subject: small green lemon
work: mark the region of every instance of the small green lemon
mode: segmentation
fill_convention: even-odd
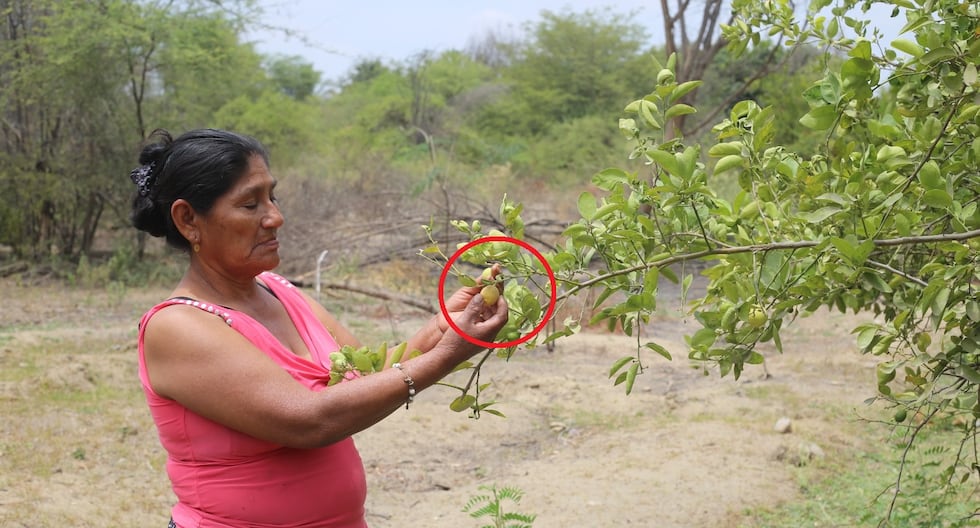
[[[766,324],[768,317],[766,313],[762,308],[755,306],[749,310],[747,321],[750,326],[754,328],[759,328]]]
[[[491,284],[483,287],[480,293],[483,298],[485,304],[489,306],[495,305],[499,299],[500,293],[496,286]]]

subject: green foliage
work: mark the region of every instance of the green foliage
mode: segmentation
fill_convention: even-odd
[[[38,0],[4,12],[8,22],[0,32],[0,112],[7,131],[0,139],[0,159],[4,159],[0,188],[17,190],[0,196],[0,219],[21,215],[22,221],[5,221],[13,230],[4,230],[4,238],[18,255],[37,257],[54,253],[73,260],[90,251],[102,223],[127,224],[125,205],[133,192],[127,177],[140,142],[152,128],[163,127],[178,131],[197,126],[213,126],[213,113],[244,92],[257,96],[265,78],[258,53],[239,39],[242,28],[235,9],[249,2],[234,2],[218,7],[208,2],[194,1],[160,4],[123,0],[100,2]]]
[[[589,115],[555,124],[537,141],[532,144],[529,149],[531,170],[536,174],[549,177],[551,181],[560,184],[574,184],[571,178],[581,172],[595,172],[618,162],[621,157],[622,137],[614,123],[595,115]]]
[[[546,128],[554,121],[562,121],[613,110],[640,86],[649,85],[651,78],[648,68],[635,68],[634,63],[648,38],[643,27],[630,20],[629,15],[621,15],[610,12],[586,11],[582,13],[543,11],[539,21],[530,24],[527,29],[532,38],[515,46],[510,51],[513,63],[507,74],[516,87],[516,96],[522,100],[530,112],[528,118],[536,120],[541,124],[529,123],[531,132]]]
[[[263,91],[256,99],[243,95],[228,102],[214,113],[213,120],[214,126],[233,130],[259,138],[275,157],[271,161],[278,166],[291,166],[316,147],[318,134],[323,129],[318,118],[320,113],[320,106],[314,101],[299,100],[277,91]]]
[[[476,172],[490,166],[505,166],[517,176],[565,184],[569,175],[609,165],[621,142],[611,127],[600,122],[637,91],[653,84],[660,69],[651,66],[646,32],[633,15],[602,11],[544,13],[520,38],[495,43],[497,60],[487,61],[463,52],[423,53],[397,64],[365,59],[327,94],[317,93],[321,75],[297,56],[262,57],[242,36],[261,15],[251,0],[216,3],[200,0],[161,4],[126,0],[99,2],[38,0],[10,12],[10,22],[0,33],[0,99],[4,121],[17,132],[0,137],[0,189],[18,189],[0,197],[1,236],[20,255],[40,256],[54,252],[71,259],[91,250],[97,232],[127,224],[125,205],[133,190],[126,178],[139,142],[156,127],[178,132],[201,126],[223,126],[255,135],[271,146],[280,169],[303,164],[331,168],[326,177],[361,182],[367,190],[394,176],[420,187],[438,166],[443,185],[464,184]]]
[[[404,128],[409,121],[409,85],[407,79],[396,71],[386,70],[365,81],[353,84],[331,98],[325,105],[325,118],[331,125],[329,143],[336,146],[341,167],[355,167],[363,158],[373,152],[390,159],[391,152],[406,144]]]
[[[313,68],[312,64],[305,61],[299,56],[277,56],[269,60],[266,66],[271,81],[279,92],[293,99],[302,101],[313,95],[321,81],[321,74]]]
[[[598,193],[584,192],[577,201],[581,219],[565,230],[563,243],[548,257],[563,291],[558,301],[591,289],[598,292],[592,324],[605,324],[637,338],[637,354],[618,360],[608,373],[629,392],[650,350],[670,359],[663,346],[641,336],[655,309],[662,280],[678,283],[685,299],[697,268],[708,281],[705,295],[693,301],[689,310],[701,327],[687,337],[688,360],[706,370],[738,378],[747,367],[765,361],[757,346],[765,342],[782,352],[780,332],[796,318],[823,308],[875,314],[874,322],[854,327],[859,349],[879,361],[876,398],[929,418],[941,411],[959,419],[964,445],[976,436],[980,407],[980,210],[980,84],[976,70],[980,60],[980,11],[955,0],[931,2],[931,12],[900,0],[893,3],[896,15],[904,13],[910,37],[876,54],[865,23],[849,14],[861,7],[854,1],[833,8],[831,16],[818,15],[825,3],[815,2],[807,24],[798,23],[789,3],[736,2],[736,23],[724,28],[733,53],[741,53],[772,35],[782,34],[790,44],[833,49],[843,59],[821,61],[826,71],[801,94],[807,106],[798,123],[822,136],[803,153],[779,142],[776,109],[749,100],[737,101],[712,129],[716,143],[703,149],[665,132],[672,121],[697,111],[680,101],[700,83],[675,80],[675,55],[657,67],[657,84],[650,94],[627,105],[619,126],[633,146],[629,157],[644,162],[645,170],[606,169],[592,177]],[[903,482],[900,472],[885,520],[919,511],[897,493]],[[980,464],[975,451],[960,450],[944,474]],[[729,175],[739,183],[735,197],[721,197],[712,184],[718,175]],[[567,324],[544,341],[574,333]],[[838,28],[846,26],[854,37],[843,36]]]
[[[339,350],[331,353],[329,357],[331,361],[329,385],[335,385],[347,379],[369,375],[384,370],[386,364],[393,364],[402,360],[408,343],[404,342],[392,350],[389,357],[389,351],[386,343],[382,343],[379,347],[373,348],[365,346],[357,347],[345,345]],[[419,355],[419,351],[412,351],[405,359]]]
[[[0,159],[4,160],[0,186],[15,191],[0,196],[0,216],[22,215],[22,221],[14,223],[17,231],[7,231],[4,236],[17,254],[38,257],[51,254],[76,255],[91,244],[98,220],[105,207],[104,183],[99,177],[116,167],[116,157],[121,151],[122,121],[123,94],[114,83],[125,72],[118,53],[122,28],[117,19],[126,14],[117,2],[108,2],[102,16],[76,2],[63,3],[39,1],[4,14],[7,21],[0,33],[0,105],[5,133],[0,139]],[[103,31],[100,39],[92,37],[96,31]]]
[[[504,502],[511,502],[518,505],[523,497],[523,491],[515,487],[506,487],[499,488],[495,486],[481,486],[480,489],[490,493],[474,495],[467,502],[462,511],[475,519],[488,518],[491,524],[483,524],[480,528],[531,528],[536,516],[515,512],[504,511]]]
[[[87,288],[113,288],[144,287],[148,285],[168,285],[179,279],[182,271],[175,263],[167,259],[142,260],[138,259],[132,246],[128,244],[120,244],[107,260],[97,261],[83,254],[72,272],[68,274],[68,281]]]
[[[266,78],[262,65],[262,57],[248,44],[243,43],[234,20],[228,19],[223,11],[203,14],[197,11],[163,13],[156,15],[164,18],[159,35],[167,44],[160,49],[155,70],[160,76],[162,92],[153,98],[151,107],[165,114],[154,121],[164,127],[179,130],[183,129],[210,126],[212,114],[230,101],[243,94],[258,95]]]

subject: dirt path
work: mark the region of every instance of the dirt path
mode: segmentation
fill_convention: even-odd
[[[516,511],[537,515],[536,528],[580,526],[736,527],[745,508],[793,500],[797,495],[792,466],[825,457],[843,457],[861,445],[860,424],[853,423],[873,385],[873,365],[855,352],[848,316],[825,314],[798,322],[784,337],[786,353],[769,357],[768,380],[756,366],[737,381],[688,366],[682,337],[692,324],[679,317],[664,317],[647,330],[676,357],[671,363],[651,353],[631,396],[605,376],[614,360],[633,351],[634,339],[602,333],[585,333],[560,341],[554,353],[541,349],[520,352],[509,362],[495,361],[484,370],[505,419],[487,415],[476,421],[447,409],[453,392],[440,386],[422,393],[409,411],[402,410],[356,438],[369,478],[368,520],[372,528],[480,526],[460,510],[472,496],[486,492],[480,486],[517,487],[525,493]],[[9,295],[0,320],[0,473],[0,527],[123,526],[165,526],[171,497],[163,468],[163,456],[135,379],[134,321],[161,293],[67,292],[59,289],[3,284]],[[417,322],[404,313],[396,319],[371,323],[407,333]],[[792,433],[776,433],[773,425],[783,416],[792,420]],[[359,321],[352,327],[366,327],[362,314],[347,316]]]
[[[650,368],[638,378],[633,394],[627,396],[604,375],[612,363],[635,348],[635,339],[605,334],[582,334],[562,342],[554,353],[538,350],[524,352],[508,362],[489,366],[506,420],[486,415],[477,421],[446,411],[453,392],[440,388],[430,390],[411,410],[401,413],[357,437],[373,489],[369,503],[372,526],[378,528],[420,525],[445,528],[475,525],[460,509],[483,485],[516,486],[526,494],[517,511],[537,514],[536,527],[600,526],[605,527],[631,525],[665,527],[738,526],[739,513],[748,507],[777,504],[797,497],[792,467],[813,457],[836,456],[856,445],[838,419],[843,415],[853,415],[862,405],[873,371],[836,327],[842,319],[831,315],[808,320],[786,341],[787,354],[771,358],[767,367],[772,376],[764,381],[762,369],[747,372],[739,382],[689,367],[681,338],[684,322],[672,321],[652,329],[676,359],[670,363],[652,354],[645,356]],[[776,421],[789,417],[793,431],[785,435],[773,431]]]

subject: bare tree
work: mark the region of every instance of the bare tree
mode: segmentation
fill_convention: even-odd
[[[701,80],[716,57],[728,44],[721,31],[721,25],[733,23],[735,16],[727,0],[702,0],[698,3],[693,0],[660,0],[664,29],[665,49],[667,56],[677,54],[676,76],[680,81]],[[680,135],[696,135],[712,124],[719,113],[731,103],[743,96],[750,85],[772,71],[780,45],[771,46],[767,59],[758,66],[757,70],[746,76],[744,81],[733,89],[723,103],[707,110],[697,122],[690,124],[689,115],[680,116],[666,125],[668,138]],[[685,96],[684,103],[695,106],[699,90],[694,90]],[[787,53],[784,60],[793,54]]]

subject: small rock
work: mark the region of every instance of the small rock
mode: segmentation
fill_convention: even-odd
[[[809,460],[817,459],[821,459],[825,457],[825,453],[820,446],[816,444],[811,442],[812,443],[807,443],[801,446],[801,455]]]
[[[786,417],[778,419],[773,429],[778,433],[782,434],[786,434],[792,432],[792,423],[790,419]]]

